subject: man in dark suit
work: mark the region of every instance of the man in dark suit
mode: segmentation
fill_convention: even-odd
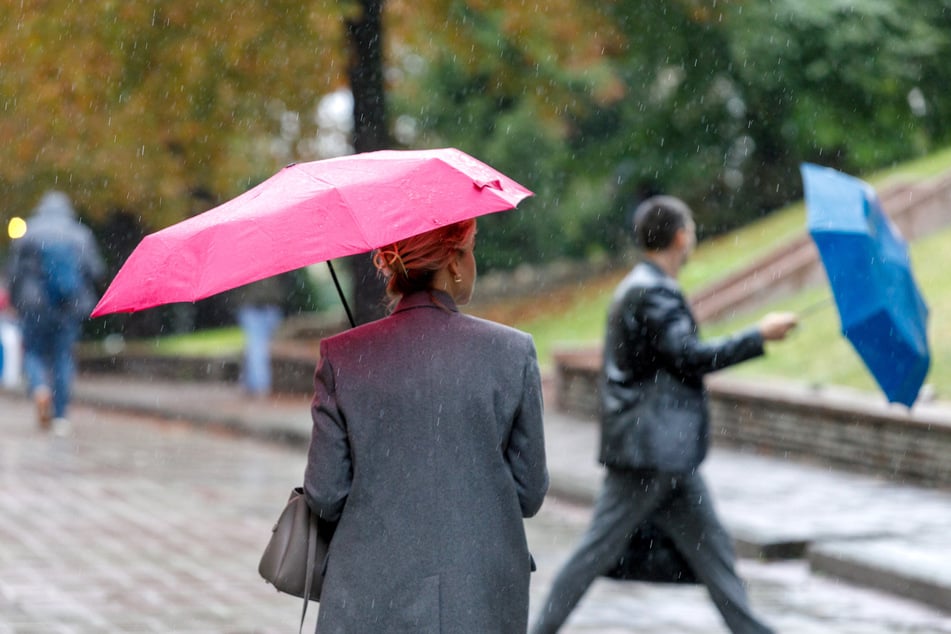
[[[765,341],[782,339],[796,324],[795,314],[769,313],[756,326],[712,343],[699,341],[697,324],[676,280],[695,244],[695,228],[690,209],[680,199],[658,195],[641,203],[634,215],[635,238],[645,255],[616,289],[608,317],[602,374],[600,461],[608,468],[591,524],[577,549],[558,574],[549,595],[538,611],[534,634],[556,633],[595,578],[613,569],[622,558],[633,534],[646,520],[671,539],[699,581],[705,585],[730,630],[735,633],[763,633],[772,631],[751,612],[743,584],[735,573],[732,541],[715,513],[709,492],[698,469],[709,445],[708,414],[703,375],[763,354]]]

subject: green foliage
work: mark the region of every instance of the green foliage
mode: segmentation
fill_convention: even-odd
[[[909,101],[915,93],[934,100],[944,88],[933,81],[931,75],[950,46],[946,31],[931,8],[903,0],[872,0],[860,3],[822,0],[797,0],[788,2],[750,3],[739,5],[728,21],[732,54],[739,63],[737,69],[749,108],[759,115],[751,132],[754,137],[779,134],[793,162],[806,158],[830,161],[851,172],[864,171],[925,152],[947,140],[948,124],[933,119],[924,106],[912,108]]]
[[[32,0],[0,5],[0,136],[11,141],[0,159],[0,189],[8,206],[29,210],[42,190],[54,186],[68,191],[87,216],[98,220],[119,209],[142,215],[153,229],[207,208],[207,202],[229,198],[246,189],[249,181],[286,163],[288,158],[270,153],[270,141],[281,134],[279,112],[309,108],[336,77],[329,55],[338,34],[327,22],[339,19],[331,5],[321,11],[287,0],[234,5],[217,2],[195,3],[182,0],[144,0],[134,3],[102,2],[95,9],[69,0]]]
[[[421,133],[416,143],[425,146],[455,146],[485,161],[534,190],[535,197],[522,203],[515,214],[498,214],[480,220],[480,265],[485,269],[514,267],[523,262],[542,261],[566,255],[581,257],[604,249],[604,235],[617,236],[615,225],[604,222],[604,179],[593,181],[583,159],[566,144],[573,118],[594,107],[601,94],[610,91],[615,78],[602,53],[612,37],[596,7],[567,0],[558,0],[547,13],[497,2],[448,2],[448,22],[431,35],[421,70],[394,86],[394,116],[414,119]],[[569,40],[556,40],[556,30]],[[581,30],[588,25],[595,33]]]
[[[287,274],[290,282],[290,291],[287,295],[283,309],[289,315],[322,310],[328,307],[332,302],[339,303],[335,298],[328,299],[328,293],[313,280],[306,269],[298,269]]]
[[[557,234],[559,222],[551,216],[558,211],[557,202],[564,189],[565,175],[559,164],[563,157],[558,137],[551,128],[538,119],[529,101],[516,94],[506,94],[492,87],[489,75],[467,75],[458,64],[447,58],[436,65],[429,79],[433,85],[424,91],[433,96],[413,114],[427,132],[425,140],[428,145],[457,147],[486,162],[532,189],[536,196],[521,203],[517,212],[490,215],[480,219],[479,250],[480,266],[487,270],[494,268],[511,268],[522,262],[547,260],[556,255],[564,245]],[[396,101],[396,108],[411,108],[412,104]]]
[[[494,0],[385,0],[386,77],[391,121],[411,121],[416,134],[402,135],[406,146],[456,145],[501,169],[537,192],[518,212],[485,218],[480,242],[486,268],[515,266],[521,262],[616,253],[624,247],[631,209],[645,195],[660,191],[681,196],[694,208],[702,237],[709,238],[762,216],[800,197],[799,163],[806,159],[860,174],[926,153],[951,141],[951,1],[875,0],[682,0],[602,3],[550,0],[543,6]],[[357,2],[194,3],[183,0],[145,0],[134,3],[105,2],[94,11],[71,0],[31,0],[0,6],[0,136],[11,141],[0,159],[0,188],[9,210],[23,213],[51,185],[69,190],[84,215],[101,222],[119,210],[141,218],[141,226],[155,229],[235,195],[289,161],[315,158],[313,108],[318,98],[343,84],[349,57],[341,26],[361,8]]]
[[[491,162],[512,152],[498,146],[519,144],[543,134],[527,169],[514,166],[527,184],[549,198],[526,210],[531,222],[560,227],[546,236],[544,252],[538,248],[538,234],[525,225],[524,248],[515,252],[524,260],[556,254],[578,256],[619,250],[633,205],[645,196],[659,191],[682,196],[695,210],[702,239],[753,221],[801,196],[798,166],[805,159],[860,174],[924,154],[951,141],[951,93],[946,92],[951,70],[945,61],[951,52],[951,1],[920,4],[907,0],[872,0],[860,3],[845,0],[727,1],[674,0],[661,3],[601,3],[596,10],[612,28],[595,31],[603,40],[601,54],[572,67],[550,61],[559,59],[538,29],[531,38],[515,39],[506,27],[520,11],[493,5],[477,11],[475,2],[452,2],[458,18],[450,37],[470,45],[472,53],[433,54],[423,69],[415,95],[425,95],[425,106],[411,100],[401,103],[401,112],[418,119],[425,140],[457,145]],[[511,250],[507,248],[492,264],[506,266]],[[505,119],[507,131],[503,136],[496,124]],[[529,127],[527,135],[509,125]],[[497,239],[483,234],[483,245]],[[560,98],[560,107],[547,101]]]

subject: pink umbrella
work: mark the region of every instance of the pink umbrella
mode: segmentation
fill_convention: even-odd
[[[132,312],[171,302],[192,302],[264,278],[323,261],[364,252],[458,221],[513,208],[532,192],[506,176],[459,150],[449,148],[419,151],[382,151],[291,165],[245,193],[213,209],[146,236],[129,257],[93,311],[92,317],[118,312]]]

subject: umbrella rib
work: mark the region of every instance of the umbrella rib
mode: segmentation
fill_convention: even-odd
[[[341,200],[342,205],[351,221],[354,228],[358,233],[363,244],[367,246],[366,252],[377,247],[375,245],[371,245],[364,228],[354,210],[354,207],[340,188],[325,180],[315,175],[301,169],[302,174],[315,183],[319,183],[331,187]],[[301,167],[297,165],[293,167]]]

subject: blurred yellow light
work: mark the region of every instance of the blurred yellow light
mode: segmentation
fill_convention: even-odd
[[[27,226],[26,222],[21,217],[12,217],[8,224],[8,234],[11,239],[17,239],[22,237],[26,234]]]

